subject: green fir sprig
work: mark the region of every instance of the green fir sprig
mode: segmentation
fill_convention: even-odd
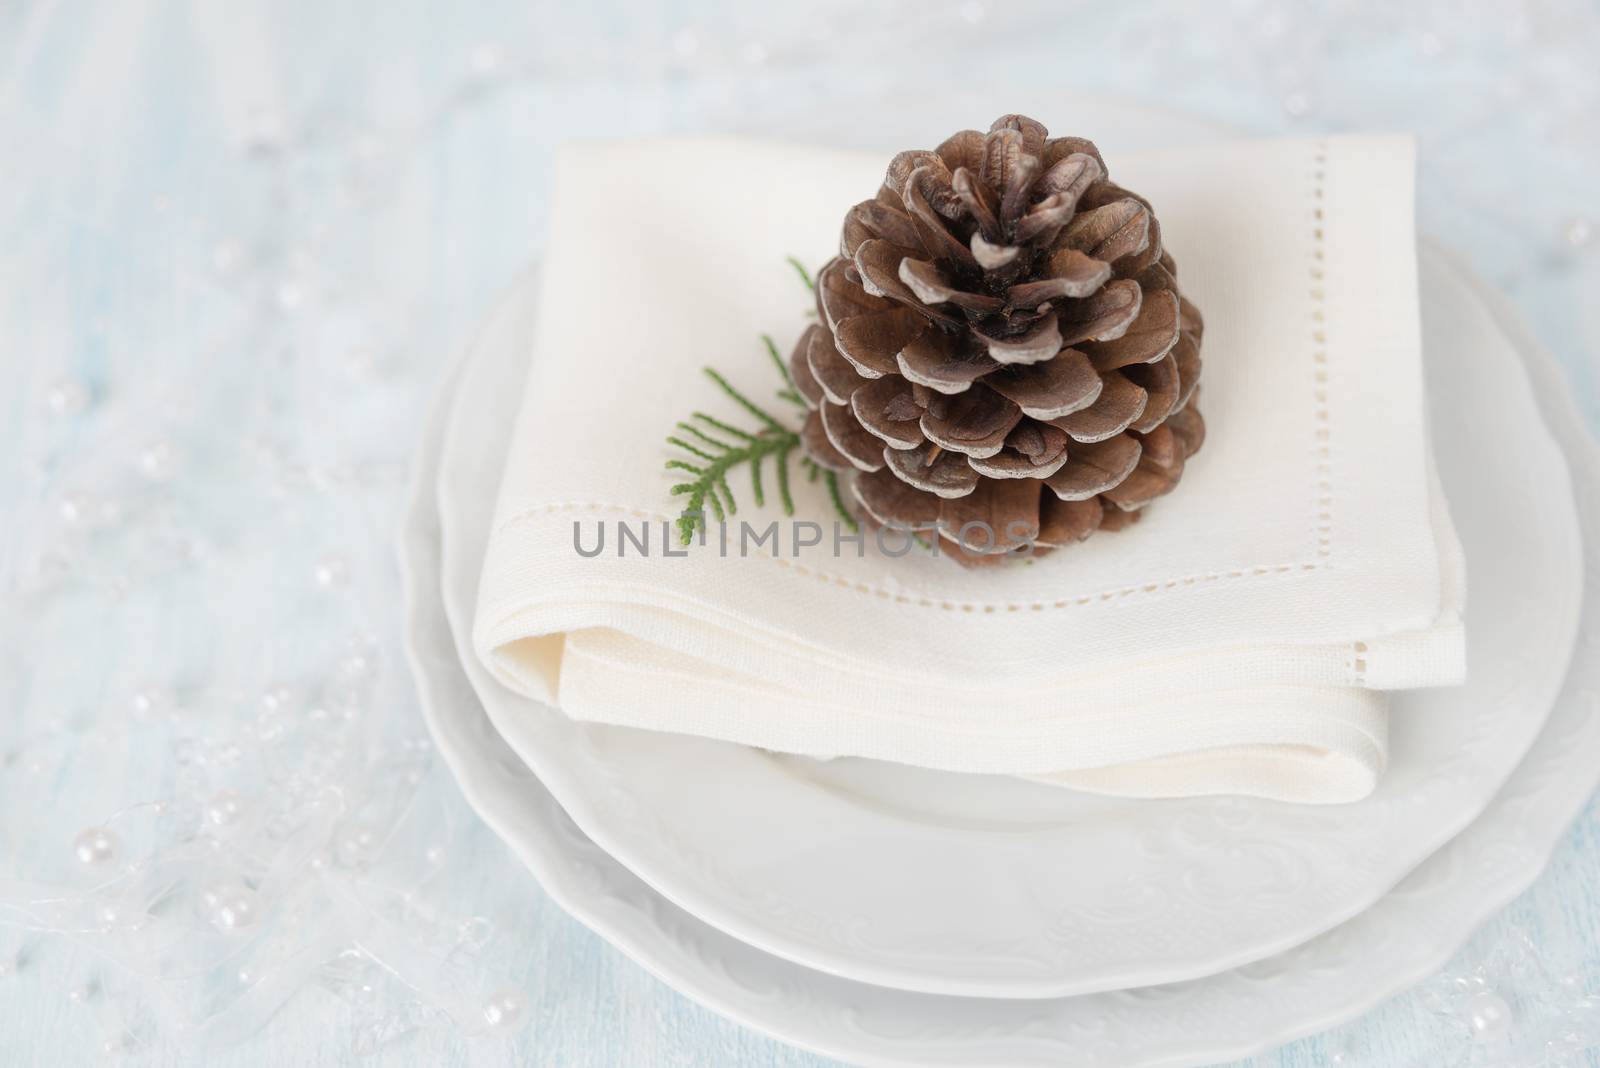
[[[815,290],[815,284],[814,280],[804,265],[798,258],[791,255],[785,258],[789,264],[797,273],[802,281],[809,290]]]
[[[691,479],[672,485],[671,493],[684,499],[684,506],[675,523],[681,544],[690,544],[696,531],[705,529],[707,512],[720,523],[737,513],[737,504],[728,480],[731,472],[743,465],[749,465],[751,497],[758,508],[766,503],[762,466],[771,459],[779,504],[787,517],[796,513],[790,486],[790,461],[800,445],[800,435],[777,416],[744,394],[712,367],[704,367],[704,374],[755,421],[755,427],[740,428],[700,410],[675,425],[677,432],[667,437],[667,442],[684,454],[665,461],[668,471],[686,473]],[[853,532],[860,527],[846,506],[834,471],[825,470],[803,454],[798,462],[809,482],[822,478],[841,522]],[[762,342],[783,383],[775,396],[804,410],[805,404],[773,339],[763,333]],[[808,288],[815,285],[800,260],[789,256],[788,261]]]

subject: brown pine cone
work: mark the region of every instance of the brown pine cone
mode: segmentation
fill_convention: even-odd
[[[1178,290],[1175,262],[1162,248],[1159,226],[1149,202],[1113,183],[1094,144],[1079,138],[1049,138],[1043,124],[1010,114],[996,121],[987,135],[962,130],[932,151],[905,151],[892,160],[878,195],[851,208],[844,221],[839,254],[818,273],[816,288],[819,324],[807,328],[789,361],[797,387],[811,408],[801,437],[811,458],[828,469],[856,472],[854,494],[873,521],[900,529],[936,530],[958,559],[981,562],[1008,551],[1045,551],[1133,521],[1148,502],[1172,489],[1204,438],[1204,425],[1193,403],[1200,370],[1201,316]]]

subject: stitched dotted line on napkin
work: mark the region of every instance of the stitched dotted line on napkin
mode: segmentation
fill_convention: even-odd
[[[1311,187],[1311,261],[1309,267],[1309,287],[1315,409],[1315,429],[1316,517],[1314,531],[1317,557],[1324,559],[1331,555],[1333,508],[1331,473],[1331,440],[1328,386],[1327,324],[1326,307],[1325,183],[1328,159],[1327,142],[1320,139],[1313,142],[1310,173]],[[1367,643],[1355,641],[1346,664],[1350,685],[1365,687]]]
[[[1325,213],[1324,185],[1327,162],[1327,142],[1319,140],[1313,142],[1311,176],[1312,207],[1311,212],[1312,236],[1309,292],[1315,400],[1316,508],[1315,538],[1317,557],[1326,559],[1331,553],[1332,523],[1331,451],[1328,397],[1328,373],[1325,295],[1326,290]]]
[[[1069,608],[1207,585],[1229,579],[1294,576],[1320,570],[1320,564],[1313,562],[1274,563],[1219,571],[1210,571],[1159,581],[1121,587],[1049,601],[1003,602],[977,602],[935,598],[858,581],[837,573],[821,570],[782,557],[762,557],[799,575],[897,603],[950,611],[987,614]],[[543,515],[561,512],[605,513],[665,524],[674,522],[673,517],[632,507],[600,502],[580,502],[568,501],[535,507],[505,518],[496,529],[500,531]]]

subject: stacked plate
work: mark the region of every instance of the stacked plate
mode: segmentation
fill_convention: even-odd
[[[787,1041],[851,1061],[878,1064],[1172,1065],[1224,1061],[1341,1022],[1440,967],[1481,921],[1531,882],[1600,774],[1600,719],[1595,712],[1600,620],[1582,556],[1600,528],[1596,451],[1567,400],[1559,374],[1492,295],[1436,250],[1422,256],[1424,321],[1434,436],[1471,576],[1468,685],[1398,696],[1393,713],[1393,762],[1376,794],[1357,804],[1319,808],[1231,798],[1144,802],[1087,796],[1007,779],[947,774],[858,760],[811,761],[711,741],[572,722],[497,685],[472,654],[469,633],[484,545],[537,308],[524,278],[460,356],[430,422],[403,541],[412,657],[431,731],[468,798],[567,909],[661,978],[719,1012]],[[1494,462],[1497,437],[1537,434],[1552,460],[1534,471]]]

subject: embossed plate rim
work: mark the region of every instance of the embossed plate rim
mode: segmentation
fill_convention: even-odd
[[[1132,1068],[1197,1064],[1237,1058],[1346,1021],[1438,969],[1478,925],[1532,883],[1600,777],[1600,655],[1578,657],[1552,720],[1518,770],[1478,821],[1415,871],[1370,911],[1289,954],[1232,972],[1152,991],[1128,991],[1040,1002],[950,998],[894,991],[835,978],[763,954],[673,906],[583,835],[489,725],[458,659],[439,595],[439,547],[432,467],[424,450],[401,540],[408,650],[429,728],[470,803],[527,864],[554,900],[653,974],[714,1011],[781,1040],[827,1055],[874,1065],[971,1065],[1000,1063],[1068,1068],[1113,1062]],[[1600,455],[1563,389],[1560,371],[1515,321],[1510,323],[1546,411],[1587,491],[1579,498],[1594,555],[1600,552]],[[1590,556],[1582,648],[1600,654],[1600,561]],[[1478,292],[1505,322],[1508,308],[1496,293]]]

